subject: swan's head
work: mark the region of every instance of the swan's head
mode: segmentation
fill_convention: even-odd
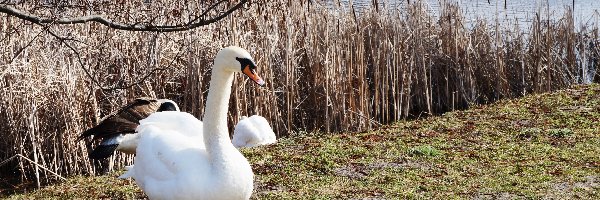
[[[234,46],[230,46],[222,49],[217,53],[214,63],[215,68],[219,67],[223,70],[235,72],[242,72],[255,82],[261,86],[265,84],[264,80],[256,73],[256,65],[250,54],[244,49],[239,47]]]

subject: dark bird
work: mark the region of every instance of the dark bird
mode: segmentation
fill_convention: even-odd
[[[80,140],[93,135],[94,140],[99,139],[103,139],[100,143],[93,151],[89,153],[89,157],[93,159],[103,159],[113,155],[115,150],[130,154],[135,154],[139,135],[135,131],[140,122],[139,121],[146,118],[153,113],[165,111],[180,111],[176,103],[167,99],[139,98],[103,118],[98,125],[87,130],[81,134],[77,139]]]

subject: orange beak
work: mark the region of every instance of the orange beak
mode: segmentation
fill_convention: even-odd
[[[251,69],[249,64],[243,68],[242,72],[255,82],[260,86],[264,86],[265,84],[264,80],[258,76],[255,70]]]

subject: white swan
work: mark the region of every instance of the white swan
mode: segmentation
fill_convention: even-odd
[[[239,121],[235,127],[232,141],[233,145],[237,148],[246,147],[255,147],[255,146],[271,144],[276,142],[276,135],[267,121],[263,116],[254,115],[250,117],[244,117]]]
[[[80,135],[78,139],[80,140],[90,136],[94,136],[94,139],[103,139],[88,155],[91,159],[102,159],[113,155],[114,151],[119,151],[130,154],[135,153],[139,136],[135,131],[138,125],[140,120],[144,119],[153,113],[164,111],[179,111],[179,108],[175,102],[167,99],[156,99],[144,97],[143,98],[139,98],[101,119],[99,124],[87,130]]]
[[[140,137],[134,164],[124,176],[132,176],[140,188],[152,199],[249,199],[253,189],[253,173],[250,165],[246,159],[232,144],[229,138],[226,119],[231,88],[234,72],[242,71],[258,84],[263,86],[264,82],[255,72],[255,65],[249,53],[244,49],[237,47],[228,47],[219,51],[214,61],[207,100],[203,124],[191,115],[183,112],[158,112],[141,121],[137,129]]]

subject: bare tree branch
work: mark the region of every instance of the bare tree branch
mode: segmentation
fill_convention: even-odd
[[[53,19],[49,18],[44,18],[27,13],[18,9],[3,5],[0,6],[0,12],[37,24],[46,24],[50,23],[57,24],[75,24],[91,22],[96,22],[111,28],[115,29],[131,31],[167,32],[183,31],[192,29],[219,21],[220,20],[232,13],[236,10],[241,8],[249,0],[242,0],[235,5],[227,10],[212,18],[204,19],[209,12],[224,1],[220,1],[211,6],[198,17],[184,24],[172,25],[152,25],[145,23],[127,24],[111,21],[113,20],[108,19],[101,15],[92,15],[70,18]]]
[[[210,11],[220,4],[226,1],[224,0],[220,0],[222,1],[217,2],[209,7],[200,15],[194,19],[189,22],[189,23],[193,23],[197,20],[207,15],[209,11]]]
[[[92,22],[96,22],[111,28],[120,30],[137,31],[160,32],[168,32],[183,31],[192,29],[219,21],[235,11],[243,7],[249,0],[241,0],[236,4],[223,11],[217,11],[217,7],[221,6],[227,0],[219,0],[209,6],[198,15],[194,17],[189,21],[176,25],[152,25],[154,19],[143,22],[137,22],[130,24],[115,22],[102,15],[90,15],[78,17],[56,18],[50,17],[44,18],[13,7],[15,4],[8,4],[6,0],[0,0],[0,13],[5,13],[9,16],[13,16],[26,21],[43,26],[45,28],[39,33],[25,46],[20,49],[14,56],[11,61],[12,62],[20,55],[22,51],[30,46],[32,42],[38,38],[44,32],[46,32],[54,37],[63,45],[72,51],[75,56],[77,61],[87,77],[91,80],[92,84],[104,91],[123,89],[131,88],[142,83],[156,73],[170,68],[181,55],[182,51],[179,52],[167,67],[153,69],[134,82],[127,83],[122,80],[115,82],[112,86],[104,85],[92,75],[91,70],[84,62],[78,50],[67,41],[82,42],[75,39],[61,36],[50,30],[50,27],[62,24],[75,24]],[[210,13],[216,13],[214,17]]]
[[[73,41],[85,44],[88,45],[84,42],[76,39],[70,38],[60,37],[49,31],[49,28],[54,24],[48,24],[48,25],[43,27],[43,30],[42,30],[31,39],[26,45],[22,47],[18,50],[16,52],[12,59],[11,59],[9,63],[10,63],[14,62],[19,55],[25,50],[33,44],[33,43],[42,33],[47,32],[48,32],[55,37],[60,40],[61,43],[64,43],[64,41]]]
[[[178,58],[180,58],[183,51],[179,51],[173,60],[169,64],[167,67],[159,68],[155,68],[153,69],[136,82],[125,85],[120,81],[112,86],[108,87],[103,86],[97,79],[95,79],[91,73],[89,68],[86,68],[84,63],[78,50],[66,42],[73,39],[66,38],[58,35],[54,33],[48,29],[44,30],[58,40],[73,52],[77,58],[77,60],[82,69],[85,73],[88,78],[92,81],[92,83],[104,91],[116,90],[123,89],[127,89],[137,85],[140,85],[156,72],[165,70],[171,67]]]

